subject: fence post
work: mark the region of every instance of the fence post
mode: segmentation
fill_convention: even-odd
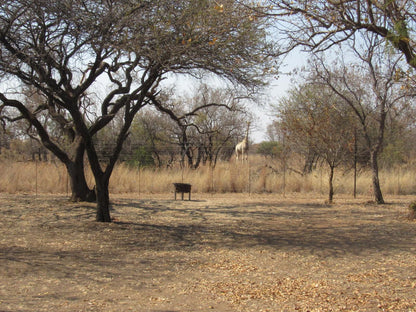
[[[37,197],[38,193],[38,161],[36,157],[35,158],[35,197]]]

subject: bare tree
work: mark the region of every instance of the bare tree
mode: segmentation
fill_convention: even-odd
[[[7,79],[17,83],[11,91],[6,87],[0,91],[1,111],[6,107],[14,109],[35,128],[42,144],[57,156],[66,165],[69,173],[75,160],[50,136],[49,131],[38,118],[38,112],[46,110],[67,133],[74,145],[75,154],[83,155],[86,150],[94,178],[97,198],[97,221],[111,222],[108,187],[111,175],[134,117],[158,92],[159,83],[169,72],[186,73],[199,76],[203,73],[209,72],[249,88],[262,84],[261,76],[273,53],[272,47],[265,39],[265,26],[260,18],[252,19],[252,13],[235,1],[227,0],[220,6],[210,1],[171,1],[163,0],[139,2],[126,0],[92,1],[71,0],[54,3],[42,0],[2,1],[0,16],[0,72],[3,82]],[[123,122],[114,138],[116,143],[106,162],[100,162],[97,152],[94,137],[118,115]],[[21,97],[22,85],[31,85],[43,95],[44,102],[33,110],[25,104]],[[96,104],[92,108],[89,103]]]
[[[315,166],[316,166],[320,156],[317,152],[314,139],[308,132],[308,124],[305,124],[310,116],[308,116],[308,112],[307,105],[310,105],[310,101],[307,97],[314,93],[305,85],[299,85],[289,90],[288,96],[280,99],[277,111],[278,120],[275,120],[271,129],[274,135],[278,137],[283,146],[283,140],[285,140],[284,148],[286,153],[294,153],[301,156],[303,165],[301,169],[292,169],[303,175],[306,174],[311,173]]]
[[[284,130],[287,141],[293,144],[305,146],[306,158],[311,151],[328,165],[329,169],[328,182],[329,187],[328,200],[331,204],[333,200],[334,191],[333,182],[335,168],[344,163],[351,154],[348,147],[353,140],[354,134],[354,129],[350,111],[340,103],[340,99],[334,93],[331,89],[325,86],[318,87],[312,84],[304,84],[294,88],[289,92],[290,96],[286,99],[281,100],[281,106],[279,114],[280,118],[280,125]]]
[[[205,108],[199,111],[195,117],[193,123],[197,133],[194,138],[200,154],[198,158],[202,158],[203,163],[209,162],[210,166],[215,166],[221,151],[229,144],[233,144],[236,137],[241,129],[241,121],[244,117],[245,112],[242,106],[241,102],[245,97],[240,96],[234,91],[227,88],[211,88],[206,85],[202,85],[197,91],[193,100],[192,106],[197,107],[205,106]],[[207,105],[211,103],[215,103],[218,105]]]
[[[328,65],[322,57],[316,57],[312,66],[315,82],[320,81],[331,88],[353,111],[361,127],[369,154],[372,171],[372,179],[374,196],[377,203],[384,203],[379,178],[378,158],[383,146],[388,114],[402,105],[407,105],[410,94],[405,87],[405,83],[398,80],[397,73],[400,68],[401,55],[387,59],[380,56],[384,52],[382,43],[373,35],[363,37],[363,47],[359,47],[354,43],[351,48],[360,61],[354,64],[346,63],[341,59],[337,60],[339,65]]]
[[[205,84],[201,84],[193,93],[193,95],[178,98],[170,96],[152,97],[153,105],[159,110],[168,114],[177,125],[172,130],[172,137],[176,143],[180,147],[181,159],[181,164],[196,169],[200,164],[208,162],[214,167],[221,151],[227,144],[231,142],[240,128],[238,120],[241,116],[243,110],[240,103],[245,97],[228,88],[211,87]]]

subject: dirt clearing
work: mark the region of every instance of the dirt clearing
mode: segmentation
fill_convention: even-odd
[[[284,198],[276,195],[257,195],[227,194],[221,195],[193,194],[193,201],[173,201],[173,194],[155,195],[148,194],[112,196],[112,216],[116,222],[109,224],[95,223],[95,205],[69,202],[65,196],[47,195],[41,196],[0,194],[0,311],[284,311],[416,311],[416,223],[406,220],[407,206],[415,197],[387,197],[388,205],[377,205],[366,203],[366,199],[338,199],[334,205],[325,205],[323,199],[313,199],[313,195],[295,195]]]

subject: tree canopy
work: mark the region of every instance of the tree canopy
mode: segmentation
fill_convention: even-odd
[[[95,180],[97,197],[97,221],[110,221],[108,183],[135,114],[146,105],[150,104],[150,99],[158,95],[161,81],[170,72],[200,76],[209,72],[250,89],[263,84],[262,76],[275,54],[273,46],[266,41],[266,26],[262,19],[253,17],[253,12],[235,1],[227,0],[218,5],[215,1],[121,0],[93,1],[69,0],[53,3],[43,0],[19,0],[15,1],[3,1],[0,13],[0,75],[1,79],[0,100],[0,114],[3,120],[10,121],[24,119],[35,129],[42,143],[70,168],[79,163],[86,150]],[[114,139],[116,143],[106,163],[99,162],[93,137],[108,125],[117,116],[124,122]],[[40,117],[41,112],[47,112],[57,127],[64,131],[72,145],[68,153],[50,134],[50,124],[45,126]],[[23,86],[33,87],[41,98],[36,106],[28,106],[21,96]]]
[[[367,1],[357,0],[330,0],[326,1],[316,0],[269,0],[265,2],[274,10],[272,15],[278,19],[276,26],[282,39],[287,40],[287,48],[291,49],[300,45],[308,47],[313,51],[326,50],[354,37],[357,32],[369,32],[377,35],[385,39],[396,49],[404,55],[408,64],[416,69],[416,3],[412,0]]]

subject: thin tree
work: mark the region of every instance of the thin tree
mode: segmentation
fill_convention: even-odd
[[[331,89],[325,86],[317,86],[313,84],[303,84],[290,90],[289,97],[281,100],[281,106],[279,110],[280,125],[284,130],[285,138],[293,144],[308,146],[305,150],[309,153],[311,149],[315,155],[329,166],[328,181],[328,202],[332,204],[334,193],[333,181],[335,168],[346,163],[350,153],[348,147],[353,140],[353,129],[350,111],[339,103],[340,99],[335,95]]]
[[[387,59],[380,57],[383,52],[383,44],[373,35],[363,37],[363,47],[359,47],[353,43],[352,48],[353,52],[361,62],[353,64],[338,60],[339,65],[329,66],[322,57],[316,57],[312,67],[314,79],[321,82],[332,89],[353,111],[361,127],[370,157],[370,163],[372,171],[372,183],[375,201],[381,205],[384,201],[380,184],[378,159],[383,147],[388,114],[393,110],[406,103],[407,97],[411,96],[404,87],[404,84],[397,80],[397,73],[400,69],[401,55]]]

